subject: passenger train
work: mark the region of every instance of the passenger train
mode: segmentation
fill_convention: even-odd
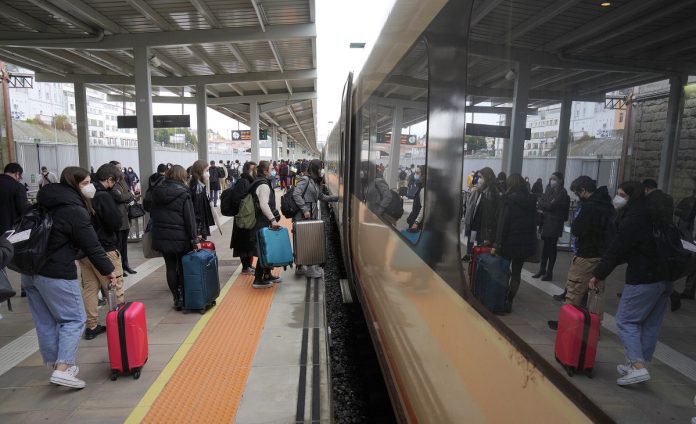
[[[472,170],[466,167],[465,138],[475,113],[497,106],[519,106],[524,119],[527,107],[560,103],[566,95],[582,101],[603,101],[605,92],[627,86],[619,76],[589,60],[583,65],[564,56],[554,34],[568,32],[601,17],[599,2],[576,2],[488,1],[397,0],[373,49],[357,80],[349,74],[342,93],[340,114],[323,150],[327,186],[340,200],[333,210],[340,229],[344,261],[366,315],[398,420],[403,422],[454,423],[477,422],[613,422],[612,418],[565,377],[560,366],[543,357],[497,317],[486,310],[470,293],[460,237],[463,199],[463,176]],[[419,238],[414,244],[404,235],[406,213],[398,220],[378,213],[371,196],[377,175],[385,166],[384,177],[392,189],[396,188],[398,166],[425,165],[424,220]],[[637,73],[629,82],[648,82],[651,77]],[[522,156],[522,148],[513,146],[508,154]],[[514,125],[514,108],[506,111]],[[538,47],[557,45],[558,52]],[[585,79],[568,78],[584,72]],[[546,2],[556,7],[550,14]],[[582,83],[594,75],[596,81]]]

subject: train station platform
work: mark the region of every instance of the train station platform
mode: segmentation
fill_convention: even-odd
[[[141,301],[146,305],[149,342],[149,358],[138,381],[127,375],[110,382],[110,370],[105,333],[92,340],[82,340],[78,353],[79,375],[88,385],[80,391],[49,384],[50,371],[43,365],[26,298],[13,298],[14,312],[1,311],[5,319],[0,320],[0,420],[3,424],[40,422],[63,423],[209,422],[264,423],[330,422],[330,391],[325,330],[323,278],[294,277],[294,269],[279,270],[283,281],[270,289],[259,290],[251,288],[253,276],[241,274],[241,266],[229,248],[233,220],[223,217],[221,221],[222,235],[215,229],[212,240],[216,242],[222,291],[215,306],[204,314],[178,312],[172,309],[172,299],[166,284],[164,263],[161,258],[143,259],[138,243],[129,245],[130,263],[138,272],[126,278],[126,299]],[[19,289],[19,275],[9,271],[14,286]],[[100,308],[101,323],[106,309]]]

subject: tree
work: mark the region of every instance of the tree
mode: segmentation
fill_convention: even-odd
[[[54,115],[52,124],[56,129],[64,131],[72,131],[72,125],[68,116],[62,115]]]
[[[465,138],[466,147],[466,151],[473,153],[482,150],[487,150],[488,146],[485,140],[485,137],[479,136],[470,136],[466,135]]]

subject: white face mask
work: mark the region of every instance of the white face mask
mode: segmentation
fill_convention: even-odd
[[[551,187],[556,187],[558,185],[558,181],[554,179],[550,180],[550,183],[549,183]]]
[[[90,199],[94,198],[96,191],[96,187],[92,184],[88,184],[88,185],[81,188],[82,193],[86,198]]]
[[[625,207],[628,201],[626,198],[622,197],[617,194],[613,199],[612,202],[613,206],[617,209],[621,209],[621,208]]]
[[[325,175],[325,171],[326,170],[322,169],[320,171],[320,176],[323,178]]]
[[[210,175],[211,174],[207,171],[204,172],[204,177],[206,180],[209,179]]]

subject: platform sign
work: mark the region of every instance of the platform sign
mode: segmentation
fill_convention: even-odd
[[[417,137],[415,135],[401,134],[400,139],[400,144],[409,145],[415,145],[417,141]],[[378,139],[378,143],[384,143],[388,144],[391,143],[391,132],[386,134],[380,134]]]
[[[231,133],[231,137],[233,141],[251,141],[251,130],[232,130]],[[265,129],[259,129],[259,140],[267,140],[268,131]]]
[[[190,115],[153,115],[153,128],[176,128],[181,127],[186,128],[190,128]],[[117,116],[117,128],[137,128],[137,116],[133,115],[127,116]]]
[[[469,123],[470,124],[466,124],[466,129],[465,134],[471,136],[478,136],[498,138],[509,139],[510,137],[511,127],[509,126],[490,125]],[[525,128],[525,140],[531,140],[531,128]]]

